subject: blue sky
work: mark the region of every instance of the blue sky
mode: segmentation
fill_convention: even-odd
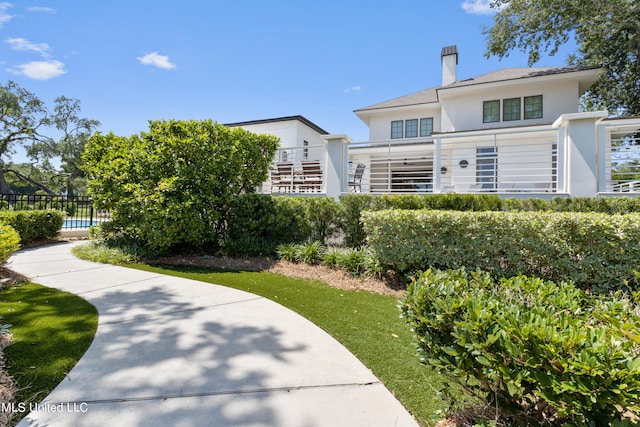
[[[346,133],[356,141],[368,139],[367,127],[353,114],[353,110],[437,85],[441,80],[440,53],[443,46],[457,45],[459,53],[458,78],[467,78],[500,68],[527,66],[526,57],[517,51],[505,60],[484,59],[485,46],[482,25],[491,25],[493,17],[485,1],[454,1],[410,0],[387,2],[352,0],[309,2],[283,0],[183,1],[135,0],[86,1],[18,0],[0,3],[0,82],[14,81],[53,107],[53,100],[61,95],[81,100],[82,116],[101,121],[101,131],[126,136],[146,130],[148,119],[210,119],[223,123],[297,115],[303,115],[330,133]],[[567,50],[535,65],[565,65]]]

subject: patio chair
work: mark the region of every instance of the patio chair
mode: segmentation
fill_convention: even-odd
[[[284,188],[286,192],[290,193],[294,192],[296,183],[294,180],[294,166],[292,162],[280,162],[276,164],[279,181],[278,188]]]
[[[278,172],[275,168],[270,170],[270,175],[271,193],[280,192],[282,192],[282,188],[286,188],[287,184],[282,181]]]
[[[302,176],[301,191],[305,191],[320,192],[322,187],[323,181],[323,177],[320,162],[321,161],[316,160],[312,161],[302,161]]]
[[[361,192],[361,184],[364,172],[366,166],[362,163],[358,163],[356,167],[355,171],[353,175],[348,182],[348,188],[353,190],[353,192]]]

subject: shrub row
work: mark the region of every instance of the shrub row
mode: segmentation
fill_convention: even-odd
[[[55,238],[57,236],[62,226],[65,216],[64,212],[53,210],[44,210],[40,211],[0,211],[0,223],[10,225],[20,236],[20,241],[22,244],[38,240]]]
[[[289,243],[312,241],[317,241],[323,244],[341,230],[342,207],[333,198],[325,197],[273,197],[269,195],[251,194],[246,194],[236,197],[232,202],[223,249],[227,254],[260,255],[267,255],[274,254],[278,245]]]
[[[451,194],[413,195],[385,195],[349,194],[341,197],[341,201],[344,211],[344,223],[345,243],[351,247],[358,247],[364,245],[366,241],[366,236],[360,218],[362,211],[375,211],[389,209],[407,209],[411,210],[422,209],[466,211],[544,211],[567,212],[594,212],[614,214],[640,213],[640,198],[625,197],[613,198],[578,197],[566,198],[555,198],[551,200],[532,198],[525,199],[507,198],[501,198],[497,195]]]
[[[637,288],[639,282],[634,273],[640,258],[640,214],[614,215],[595,213],[511,212],[465,212],[422,210],[389,210],[376,212],[364,212],[362,216],[370,245],[382,264],[397,272],[404,273],[433,267],[479,269],[490,272],[496,276],[512,277],[521,274],[557,281],[573,281],[581,287],[599,293],[629,287]]]
[[[0,225],[0,265],[4,265],[12,254],[19,249],[20,236],[11,226],[5,225]],[[0,333],[2,333],[1,327],[0,329]]]
[[[308,242],[306,243],[291,243],[278,246],[277,253],[279,258],[288,261],[298,263],[303,263],[311,265],[322,264],[332,268],[345,270],[355,276],[365,275],[380,276],[383,274],[380,264],[375,256],[369,250],[339,247],[335,247],[328,248],[318,242]]]
[[[565,282],[555,283],[522,276],[496,281],[486,272],[468,273],[463,269],[450,271],[430,270],[420,274],[410,285],[401,302],[401,312],[415,332],[421,358],[472,391],[491,407],[498,408],[509,425],[562,425],[569,421],[574,425],[606,425],[632,414],[640,415],[640,317],[638,304],[619,293],[609,298],[596,298]]]

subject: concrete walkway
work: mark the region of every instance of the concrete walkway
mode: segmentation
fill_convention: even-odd
[[[221,286],[80,260],[70,254],[72,243],[59,244],[19,251],[10,260],[8,266],[38,283],[77,294],[97,307],[99,314],[99,326],[94,340],[87,352],[57,388],[41,402],[39,410],[32,411],[18,426],[300,426],[417,426],[412,417],[374,375],[340,344],[319,328],[295,313],[265,298]]]

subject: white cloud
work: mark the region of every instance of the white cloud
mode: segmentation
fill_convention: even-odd
[[[6,2],[0,2],[0,27],[2,27],[6,22],[10,21],[13,17],[13,15],[11,15],[7,12],[13,5],[13,4]]]
[[[361,86],[357,85],[358,86],[355,86],[348,88],[344,90],[344,93],[357,92],[359,92],[361,90]]]
[[[171,63],[168,56],[158,54],[157,52],[153,52],[137,58],[139,62],[145,65],[149,65],[168,70],[176,68],[175,64]]]
[[[21,51],[31,51],[39,53],[46,58],[48,55],[49,45],[45,43],[33,43],[23,38],[10,38],[5,41],[11,46],[11,49]]]
[[[467,13],[479,15],[490,15],[495,13],[496,9],[491,8],[490,3],[492,2],[489,0],[467,0],[462,3],[461,6]]]
[[[49,7],[44,7],[35,6],[31,7],[28,7],[27,10],[29,12],[40,12],[54,14],[57,12],[56,9]]]
[[[22,75],[37,80],[48,80],[52,78],[58,77],[66,73],[64,69],[64,65],[61,61],[53,60],[51,61],[35,61],[18,65],[16,68],[7,70],[15,74]]]

